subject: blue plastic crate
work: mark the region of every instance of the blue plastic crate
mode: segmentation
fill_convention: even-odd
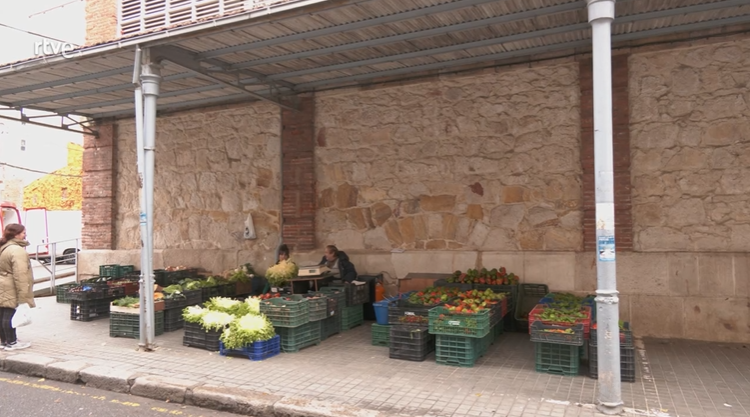
[[[226,349],[223,344],[223,342],[220,342],[220,356],[244,356],[254,361],[260,361],[275,356],[280,353],[280,336],[276,334],[273,338],[266,341],[255,342],[250,345],[240,349]]]

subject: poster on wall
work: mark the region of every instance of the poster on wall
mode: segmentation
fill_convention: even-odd
[[[598,239],[598,253],[599,261],[606,262],[610,262],[615,261],[615,240],[614,236],[599,236]]]

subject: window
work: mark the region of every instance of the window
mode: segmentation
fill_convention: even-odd
[[[196,21],[207,18],[218,17],[225,14],[246,10],[250,10],[263,7],[270,3],[277,3],[281,1],[253,0],[120,0],[118,17],[121,36],[125,36],[153,30],[163,29],[178,24]]]

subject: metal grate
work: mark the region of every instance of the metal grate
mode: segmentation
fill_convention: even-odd
[[[143,32],[167,28],[179,24],[197,21],[208,18],[214,18],[231,13],[262,8],[274,3],[281,3],[289,0],[156,0],[120,0],[119,23],[121,36],[131,35]]]

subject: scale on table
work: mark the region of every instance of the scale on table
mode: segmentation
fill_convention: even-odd
[[[325,265],[314,265],[310,266],[299,266],[298,277],[315,277],[323,275],[331,272],[330,268]]]

